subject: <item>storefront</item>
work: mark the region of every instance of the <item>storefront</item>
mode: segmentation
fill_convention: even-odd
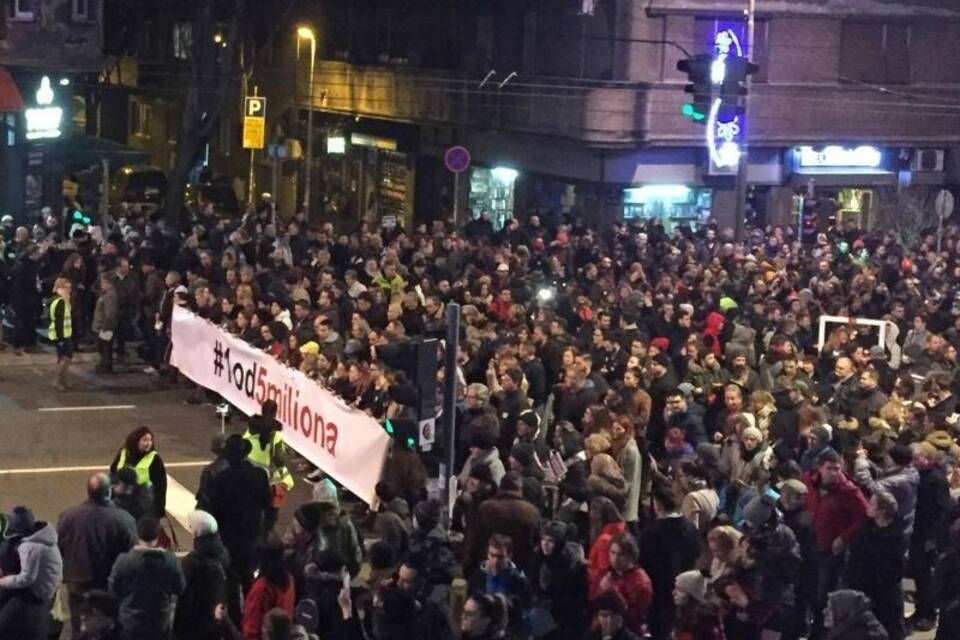
[[[411,223],[414,200],[415,168],[414,155],[408,152],[407,145],[399,138],[360,131],[348,131],[336,126],[329,126],[325,136],[325,153],[319,162],[321,179],[326,199],[323,212],[336,223],[342,222],[345,228],[350,228],[360,220],[394,223],[405,227]]]
[[[514,216],[515,196],[515,186],[519,173],[516,169],[505,167],[496,167],[492,168],[474,167],[470,171],[470,186],[468,204],[470,214],[474,217],[478,217],[483,210],[488,211],[495,228],[500,229],[510,219]]]
[[[787,163],[791,170],[791,184],[795,190],[793,209],[796,222],[801,222],[801,215],[809,227],[811,217],[817,219],[819,229],[835,225],[869,230],[876,226],[878,190],[909,185],[915,178],[927,180],[931,177],[918,175],[936,172],[922,170],[915,174],[911,167],[912,149],[893,149],[868,145],[851,146],[829,145],[821,147],[801,146],[788,150]]]
[[[625,220],[647,220],[658,219],[669,233],[677,225],[686,225],[694,229],[706,222],[711,213],[712,201],[712,190],[708,188],[666,184],[667,185],[648,185],[623,189],[623,216]]]

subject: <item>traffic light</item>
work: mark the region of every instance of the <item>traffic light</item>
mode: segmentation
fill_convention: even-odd
[[[682,109],[683,115],[696,122],[705,123],[710,111],[714,88],[711,79],[711,72],[715,58],[707,54],[700,54],[691,58],[680,60],[677,64],[677,70],[687,74],[690,84],[686,85],[685,92],[693,94],[693,102],[685,104]]]
[[[92,218],[86,215],[83,211],[78,208],[74,208],[71,212],[71,221],[73,224],[77,224],[81,225],[85,227],[89,227],[92,223]]]
[[[724,105],[737,106],[740,97],[747,95],[747,90],[745,84],[748,76],[756,73],[760,69],[757,65],[742,57],[729,56],[722,61],[724,69],[722,80],[720,84],[720,95]]]

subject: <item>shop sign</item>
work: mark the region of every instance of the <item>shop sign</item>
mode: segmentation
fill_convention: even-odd
[[[245,97],[244,108],[244,117],[242,141],[242,147],[245,149],[263,149],[265,145],[265,132],[266,98],[257,96],[249,96]]]
[[[36,94],[36,107],[25,109],[26,129],[26,140],[58,139],[62,133],[60,128],[63,116],[63,108],[53,105],[54,95],[49,76],[43,76],[38,90]]]
[[[382,138],[370,135],[358,133],[352,133],[350,142],[354,145],[368,147],[390,151],[396,151],[398,147],[397,140]]]
[[[821,149],[816,149],[810,146],[802,146],[796,149],[800,166],[806,168],[866,168],[873,169],[881,166],[883,159],[883,153],[876,147],[863,145],[854,148],[838,146],[828,146]]]

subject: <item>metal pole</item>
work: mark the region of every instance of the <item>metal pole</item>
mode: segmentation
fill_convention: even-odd
[[[942,240],[943,220],[944,216],[939,215],[939,211],[938,214],[937,248],[938,260],[942,251]]]
[[[445,459],[441,466],[440,475],[444,496],[448,524],[453,501],[456,495],[456,478],[455,474],[456,446],[455,421],[457,396],[457,357],[459,344],[461,307],[456,303],[448,303],[446,314],[446,323],[447,331],[444,364],[444,379],[442,417],[443,430],[445,438]]]
[[[316,55],[316,37],[310,38],[311,52],[309,84],[310,82],[309,93],[308,128],[307,137],[307,155],[305,165],[305,181],[303,206],[309,221],[310,211],[312,176],[313,148],[313,122],[314,100],[315,69]]]
[[[748,140],[750,123],[748,118],[751,82],[751,75],[747,74],[745,81],[745,86],[748,92],[743,101],[743,136],[736,180],[735,238],[738,243],[743,240],[748,186],[749,148]],[[753,45],[755,38],[755,18],[756,0],[748,0],[746,15],[747,19],[746,52],[748,61],[753,62]]]
[[[255,149],[250,149],[248,184],[248,195],[247,200],[248,204],[253,204],[255,201],[255,183],[256,179],[255,172]],[[253,94],[254,98],[258,96],[258,87],[254,85]]]
[[[460,178],[460,173],[456,171],[455,175],[454,194],[453,219],[454,228],[458,228],[459,222]]]
[[[103,173],[102,180],[102,194],[99,207],[100,219],[100,224],[102,224],[109,211],[110,183],[110,160],[105,158],[101,160]]]

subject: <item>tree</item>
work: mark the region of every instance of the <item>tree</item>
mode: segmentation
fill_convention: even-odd
[[[935,193],[931,187],[914,186],[899,188],[888,187],[876,190],[875,194],[876,227],[891,231],[896,235],[900,243],[909,249],[915,248],[922,239],[924,234],[937,226],[937,221],[934,207]]]
[[[190,66],[175,164],[170,174],[163,210],[164,217],[171,223],[176,223],[184,206],[185,191],[190,173],[206,141],[218,126],[229,97],[234,94],[239,77],[238,47],[242,39],[241,18],[246,15],[247,0],[208,1],[192,3],[191,27]]]

